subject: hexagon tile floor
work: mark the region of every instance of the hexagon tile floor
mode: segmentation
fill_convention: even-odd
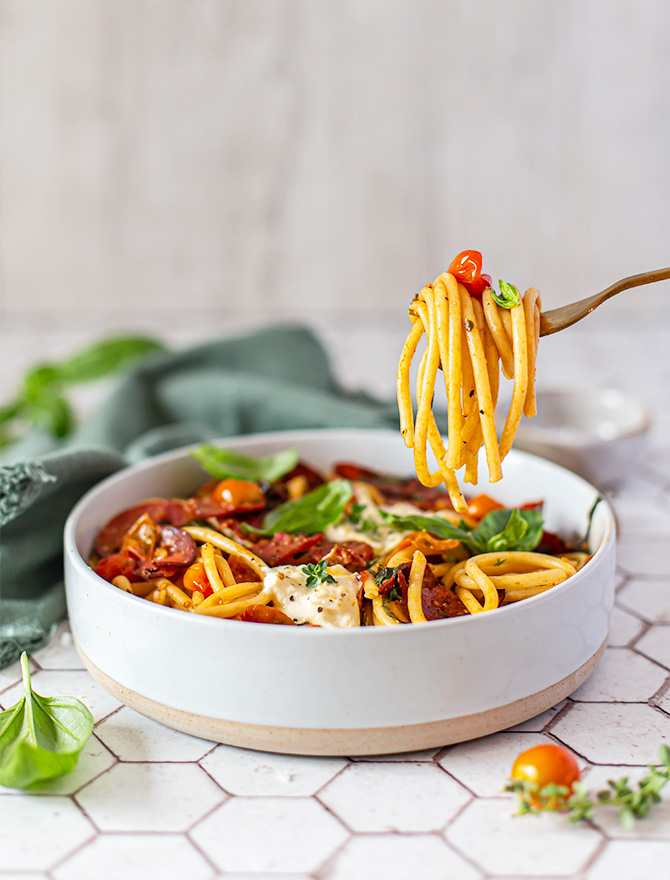
[[[667,562],[670,539],[670,408],[669,333],[660,330],[650,334],[601,333],[586,348],[578,331],[552,351],[564,381],[579,381],[585,367],[595,374],[595,382],[633,390],[641,375],[656,376],[657,388],[643,387],[647,399],[654,392],[666,408],[657,413],[648,453],[613,498],[621,529],[616,600],[609,645],[598,669],[571,697],[544,714],[513,729],[474,742],[425,752],[373,759],[313,759],[255,753],[196,739],[164,728],[116,702],[83,669],[64,623],[51,644],[30,658],[38,693],[80,695],[95,716],[96,726],[74,773],[29,795],[2,790],[0,797],[0,878],[16,880],[205,880],[212,877],[290,880],[470,880],[481,878],[568,878],[580,880],[669,880],[670,867],[670,795],[629,833],[605,807],[594,822],[570,827],[561,816],[514,817],[514,801],[501,791],[515,754],[534,743],[558,741],[574,751],[590,788],[597,790],[607,778],[627,774],[635,780],[670,737],[670,579]],[[0,671],[0,706],[10,707],[18,698],[20,673],[17,665]]]

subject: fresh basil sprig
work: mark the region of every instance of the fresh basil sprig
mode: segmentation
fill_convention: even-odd
[[[262,457],[255,457],[210,445],[203,445],[191,451],[191,455],[196,458],[205,471],[220,480],[231,478],[242,480],[274,482],[295,468],[298,462],[299,455],[296,449],[283,450],[276,453]]]
[[[24,695],[14,707],[0,713],[0,785],[18,789],[26,789],[37,783],[67,774],[74,768],[81,750],[88,739],[93,729],[93,718],[87,707],[74,697],[41,697],[32,690],[27,656],[24,651],[20,659],[24,686]]]
[[[521,301],[519,291],[515,286],[500,279],[499,278],[500,293],[498,294],[494,289],[491,291],[492,297],[497,304],[506,309],[511,309],[515,306],[519,305]]]
[[[354,493],[349,480],[337,479],[322,485],[298,499],[286,502],[266,514],[260,530],[245,524],[241,526],[246,531],[270,536],[276,532],[314,534],[321,532],[329,525],[337,521],[341,516],[346,505]]]
[[[328,563],[325,558],[317,563],[303,565],[302,570],[307,576],[305,587],[310,588],[317,586],[320,583],[325,583],[336,584],[336,579],[328,573],[327,568]]]
[[[75,421],[72,408],[65,393],[69,385],[83,383],[101,378],[126,367],[139,359],[165,350],[159,342],[143,337],[129,336],[104,340],[77,353],[64,361],[40,364],[28,372],[15,399],[0,409],[0,449],[19,439],[22,431],[30,427],[40,427],[58,438],[63,438],[71,432]]]
[[[475,530],[463,521],[457,526],[440,516],[398,516],[388,512],[380,511],[382,517],[388,525],[398,530],[427,531],[443,539],[454,539],[459,541],[475,554],[505,551],[531,551],[541,542],[544,522],[540,512],[534,509],[524,510],[516,508],[492,511],[483,518]]]

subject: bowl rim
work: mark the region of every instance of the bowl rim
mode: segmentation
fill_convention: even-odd
[[[562,399],[568,401],[579,398],[583,400],[601,399],[608,396],[616,396],[622,404],[635,409],[636,425],[626,430],[617,428],[615,436],[605,438],[573,429],[573,433],[557,435],[555,426],[547,425],[533,419],[523,419],[519,427],[519,440],[524,442],[528,440],[567,449],[594,448],[610,447],[620,441],[645,435],[652,428],[653,418],[648,406],[638,397],[626,391],[610,386],[593,386],[589,387],[549,385],[537,388],[538,410],[542,396]]]
[[[579,475],[546,459],[528,452],[512,449],[509,454],[513,458],[538,460],[551,471],[556,471],[580,483],[599,499],[606,516],[605,533],[596,551],[584,566],[574,575],[551,589],[504,607],[467,615],[405,626],[345,627],[272,627],[274,637],[295,638],[284,634],[299,629],[304,633],[300,638],[406,638],[410,633],[424,630],[428,626],[433,629],[446,627],[487,625],[490,620],[504,620],[512,614],[517,614],[531,603],[533,608],[543,602],[555,602],[555,597],[582,581],[599,562],[616,539],[616,522],[612,506],[599,490]],[[94,485],[81,497],[68,516],[64,529],[64,554],[79,575],[94,585],[95,589],[107,589],[119,602],[140,603],[139,607],[146,611],[147,602],[142,597],[131,595],[96,575],[77,548],[76,532],[80,517],[88,505],[104,495],[110,487],[127,478],[129,471],[138,473],[171,461],[177,461],[186,457],[195,444],[190,444],[148,458],[123,468]],[[216,446],[256,440],[271,442],[286,439],[287,444],[305,442],[327,436],[334,437],[345,434],[398,436],[397,430],[381,428],[325,428],[262,432],[218,438],[209,442]],[[246,621],[212,618],[206,615],[189,615],[178,609],[170,608],[152,603],[154,607],[150,610],[159,615],[170,614],[173,620],[182,619],[186,626],[204,626],[219,627],[222,634],[228,627],[253,626],[257,629],[268,625]]]

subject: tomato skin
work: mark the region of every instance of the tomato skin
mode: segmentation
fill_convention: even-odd
[[[473,296],[481,296],[485,289],[491,286],[491,276],[482,273],[482,255],[479,251],[471,250],[464,250],[456,256],[449,267],[449,271],[468,291]]]
[[[189,567],[185,572],[183,576],[183,584],[184,588],[190,591],[198,591],[202,593],[205,598],[213,594],[213,590],[208,579],[203,562],[196,562]]]
[[[480,520],[489,513],[496,510],[504,509],[504,506],[486,494],[481,494],[471,498],[468,502],[468,514],[474,518]]]
[[[135,574],[136,564],[135,560],[125,553],[115,553],[101,560],[95,568],[95,573],[107,581],[111,583],[115,577],[122,575],[130,578]]]
[[[580,777],[580,771],[577,763],[573,755],[563,748],[555,744],[545,743],[531,748],[518,755],[513,764],[511,778],[523,780],[534,783],[540,788],[550,784],[565,786],[572,793],[573,785]]]
[[[459,281],[464,284],[468,284],[473,282],[481,276],[482,264],[482,254],[474,250],[465,250],[458,254],[452,262],[449,268],[449,272]]]
[[[239,480],[229,478],[222,481],[217,484],[212,493],[213,500],[223,505],[227,505],[233,508],[237,508],[243,505],[254,505],[263,503],[264,497],[262,490],[255,482]]]

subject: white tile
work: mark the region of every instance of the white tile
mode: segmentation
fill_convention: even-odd
[[[85,671],[67,671],[46,670],[37,672],[31,676],[32,688],[39,694],[46,697],[53,696],[74,696],[87,706],[96,722],[105,717],[121,706],[120,702],[106,691]],[[22,696],[22,685],[18,685],[2,694],[1,698],[3,707],[12,706]]]
[[[33,797],[29,795],[18,797],[0,795],[0,827],[2,834],[1,866],[3,870],[27,871],[32,870],[45,870],[62,859],[95,834],[94,828],[72,801],[65,797]]]
[[[642,630],[644,625],[639,619],[629,614],[621,608],[615,606],[612,611],[609,630],[608,645],[614,647],[629,645],[639,634]]]
[[[576,703],[565,717],[558,720],[552,729],[552,734],[594,764],[644,765],[655,759],[660,745],[664,742],[670,744],[670,718],[648,706],[636,704]]]
[[[73,770],[64,776],[35,785],[30,790],[31,795],[69,795],[74,793],[107,770],[116,762],[115,758],[96,737],[93,733],[87,741]],[[24,792],[7,789],[7,793],[22,796]]]
[[[658,622],[670,623],[670,579],[651,579],[647,580],[632,578],[617,595],[617,604],[639,616],[651,623]]]
[[[292,796],[311,796],[330,780],[347,764],[346,759],[305,757],[267,753],[220,745],[199,763],[227,791],[234,795]]]
[[[336,857],[326,873],[328,880],[427,880],[478,880],[482,875],[451,849],[437,835],[359,835],[349,841]]]
[[[579,687],[571,696],[575,701],[588,702],[645,702],[657,692],[668,676],[667,671],[627,648],[607,648],[596,668],[584,684]]]
[[[661,792],[662,802],[653,805],[648,815],[643,819],[636,822],[633,829],[629,831],[623,829],[620,822],[617,809],[610,806],[597,805],[594,810],[594,822],[610,838],[629,839],[633,838],[646,840],[659,839],[670,841],[670,802],[666,788]],[[588,786],[589,792],[593,795],[608,788],[608,780],[618,780],[625,776],[629,778],[629,786],[634,791],[638,790],[638,781],[649,772],[647,768],[623,768],[619,766],[598,766],[590,769],[584,780]],[[650,763],[657,761],[659,756],[650,756]]]
[[[418,763],[361,763],[352,764],[323,789],[319,797],[348,827],[357,832],[396,831],[434,831],[443,828],[449,820],[470,798],[468,792],[441,770],[436,764]]]
[[[148,880],[208,880],[214,875],[213,869],[187,838],[181,835],[129,834],[100,835],[59,866],[52,874],[56,880]]]
[[[154,762],[186,762],[199,760],[213,747],[214,743],[176,731],[142,715],[128,707],[124,707],[100,724],[96,729],[96,734],[121,761]]]
[[[658,624],[651,627],[638,641],[635,646],[637,650],[669,669],[670,669],[670,626]]]
[[[75,795],[76,800],[102,831],[183,831],[225,799],[224,793],[197,765],[167,764],[118,764]]]
[[[29,873],[19,872],[21,873],[9,872],[3,872],[0,875],[3,880],[49,880],[48,874],[36,873],[31,872]]]
[[[632,575],[656,576],[667,575],[667,542],[662,539],[652,541],[637,540],[633,542],[619,542],[617,549],[617,564],[619,568]]]
[[[58,626],[53,638],[46,646],[33,654],[35,660],[42,669],[52,669],[75,670],[84,669],[84,665],[75,647],[68,621],[62,621]]]
[[[617,840],[608,842],[604,850],[597,858],[586,874],[587,880],[667,880],[670,861],[670,843],[658,841]]]
[[[542,713],[516,725],[508,729],[510,732],[539,732],[543,730],[549,722],[553,720],[557,714],[561,711],[566,704],[567,700],[561,700],[558,704]]]
[[[633,496],[613,499],[613,504],[617,518],[620,536],[626,540],[635,536],[647,537],[651,535],[661,535],[670,537],[670,512],[664,504],[658,499],[645,499]]]
[[[530,733],[512,733],[504,732],[452,747],[440,760],[440,764],[478,797],[491,797],[504,794],[503,789],[510,777],[514,761],[518,754],[536,745],[554,742],[549,737]]]
[[[445,831],[446,839],[486,871],[496,875],[516,874],[520,877],[558,876],[576,874],[603,841],[600,833],[587,827],[567,826],[564,817],[554,814],[513,816],[514,804],[512,800],[494,799],[479,799],[470,804]]]
[[[315,870],[332,855],[348,836],[344,827],[313,798],[233,798],[193,828],[190,836],[221,870],[235,872],[310,872]]]

